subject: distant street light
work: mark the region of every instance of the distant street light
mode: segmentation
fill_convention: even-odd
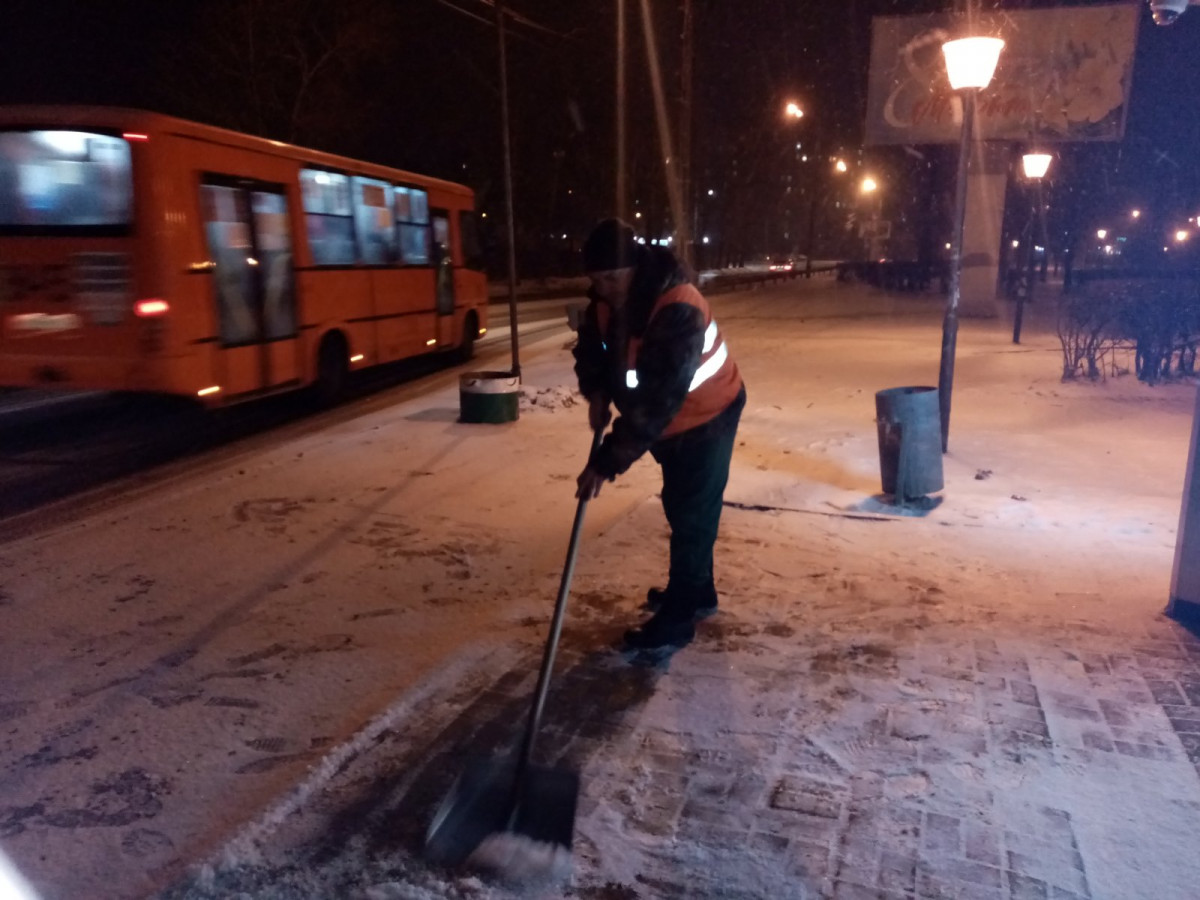
[[[1097,229],[1096,235],[1099,240],[1106,240],[1108,233],[1107,229]]]
[[[1189,231],[1181,229],[1176,231],[1175,236],[1176,242],[1181,243],[1186,241],[1189,236]]]
[[[1140,218],[1141,213],[1140,209],[1134,209],[1131,213],[1132,218],[1136,219]]]
[[[1036,187],[1034,198],[1034,215],[1030,222],[1030,232],[1036,221],[1039,231],[1039,236],[1044,246],[1047,242],[1042,191],[1042,181],[1048,171],[1052,158],[1050,154],[1036,151],[1032,151],[1023,155],[1022,160],[1023,169],[1026,179],[1034,183]],[[1035,240],[1031,235],[1026,252],[1027,261],[1026,270],[1026,288],[1024,292],[1018,292],[1013,331],[1013,344],[1020,344],[1024,305],[1027,299],[1032,304],[1036,284],[1035,263]]]
[[[962,118],[957,178],[955,214],[952,241],[950,282],[946,313],[944,318],[939,377],[939,400],[943,454],[948,450],[948,438],[958,325],[958,308],[961,290],[962,250],[966,205],[968,165],[974,128],[977,93],[991,82],[1004,41],[997,38],[970,37],[945,42],[942,46],[951,88],[960,93],[962,101]]]
[[[808,219],[807,238],[805,254],[806,258],[805,269],[807,275],[811,275],[816,229],[816,212],[818,200],[818,194],[823,194],[825,187],[823,183],[823,173],[819,172],[808,177],[813,180],[808,183]],[[804,117],[804,111],[797,103],[791,101],[786,104],[784,111],[785,117],[798,121]],[[812,143],[820,159],[822,141],[819,137]],[[796,151],[802,150],[802,143],[797,142],[795,146]],[[801,157],[801,162],[807,162],[809,157],[807,153]]]
[[[879,236],[881,215],[882,197],[880,196],[871,206],[871,214],[869,227],[870,233],[867,245],[867,260],[877,260],[880,255],[880,240]],[[866,198],[879,193],[880,185],[876,178],[870,175],[865,175],[860,183],[860,194]]]
[[[849,170],[847,164],[844,159],[838,158],[835,164],[835,170],[839,173],[845,173]]]

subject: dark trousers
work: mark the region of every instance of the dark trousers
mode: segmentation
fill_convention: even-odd
[[[650,450],[662,469],[662,505],[671,530],[669,580],[666,605],[689,615],[692,609],[716,601],[713,573],[713,553],[739,420],[746,399],[744,390],[730,406],[710,422],[657,443]]]

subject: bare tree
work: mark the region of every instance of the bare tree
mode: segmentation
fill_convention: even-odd
[[[286,141],[344,150],[345,137],[374,112],[374,105],[383,99],[379,90],[371,90],[372,80],[386,79],[388,50],[394,45],[401,25],[395,4],[377,0],[214,0],[201,6],[193,32],[181,43],[176,54],[164,62],[163,69],[175,76],[164,80],[165,99],[183,114],[234,129]]]

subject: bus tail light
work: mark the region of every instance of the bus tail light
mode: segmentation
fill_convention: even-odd
[[[169,304],[164,300],[155,298],[139,300],[135,303],[134,310],[135,314],[140,317],[147,318],[155,317],[165,315],[169,310]]]
[[[134,305],[135,316],[143,321],[144,325],[140,329],[141,346],[145,352],[156,353],[163,350],[165,341],[166,316],[170,309],[169,304],[166,300],[159,298],[149,298],[136,301]]]

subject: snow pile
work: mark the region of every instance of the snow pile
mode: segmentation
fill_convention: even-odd
[[[488,836],[476,849],[467,860],[467,867],[493,873],[504,881],[517,886],[530,886],[541,884],[567,883],[571,874],[572,860],[570,851],[562,845],[534,840],[525,836],[509,832],[499,832]]]
[[[542,388],[538,388],[523,384],[520,390],[519,409],[522,414],[537,411],[546,411],[553,412],[559,409],[571,408],[583,403],[583,398],[575,388],[562,385]]]

